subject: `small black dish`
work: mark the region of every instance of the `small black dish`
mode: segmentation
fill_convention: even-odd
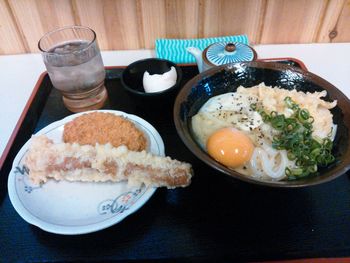
[[[132,63],[123,71],[122,75],[121,82],[126,91],[132,96],[144,99],[152,100],[154,99],[168,97],[176,94],[180,85],[182,78],[182,72],[181,68],[174,63],[170,61],[162,59],[152,58],[141,60]],[[148,93],[144,91],[143,84],[143,76],[145,71],[148,71],[151,75],[156,74],[162,74],[169,71],[172,66],[176,69],[177,75],[177,79],[175,85],[163,91],[157,92]]]

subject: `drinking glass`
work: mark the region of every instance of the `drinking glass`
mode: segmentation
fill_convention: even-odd
[[[54,87],[60,91],[63,96],[63,101],[65,105],[70,111],[75,112],[97,109],[101,108],[104,104],[107,98],[107,92],[104,85],[105,71],[99,48],[97,43],[96,34],[93,30],[87,27],[79,26],[70,26],[57,29],[47,33],[40,39],[38,44],[39,48],[42,52],[43,59],[47,69],[50,78]]]

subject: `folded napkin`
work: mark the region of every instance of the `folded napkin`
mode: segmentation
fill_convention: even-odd
[[[156,57],[169,60],[175,63],[195,63],[195,58],[185,49],[188,47],[196,47],[203,51],[208,45],[218,42],[238,42],[249,45],[248,38],[246,35],[239,35],[235,36],[229,36],[208,38],[198,39],[157,39],[155,42],[155,47]]]

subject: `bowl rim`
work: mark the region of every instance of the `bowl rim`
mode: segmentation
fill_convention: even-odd
[[[298,188],[316,185],[330,181],[346,173],[350,168],[350,147],[347,148],[344,154],[345,158],[345,162],[334,167],[335,171],[331,175],[325,176],[320,175],[315,177],[308,178],[292,181],[266,181],[254,179],[253,177],[246,176],[228,168],[211,158],[195,141],[191,134],[191,130],[186,127],[186,124],[190,119],[186,117],[185,121],[181,121],[181,103],[182,99],[187,97],[192,87],[205,78],[214,75],[223,70],[231,70],[240,66],[260,68],[265,68],[275,70],[288,70],[302,74],[306,79],[312,81],[326,90],[329,96],[333,99],[330,93],[337,93],[336,98],[342,98],[345,104],[350,106],[350,102],[349,98],[332,84],[319,76],[310,72],[296,67],[275,62],[249,61],[251,62],[238,62],[214,67],[195,76],[184,85],[178,94],[175,100],[173,112],[174,123],[178,134],[185,145],[194,155],[204,163],[226,175],[237,180],[257,185],[278,188]],[[343,121],[348,131],[348,136],[350,139],[350,129],[349,125],[350,121],[350,109],[346,117],[344,113]],[[345,108],[337,105],[343,112]],[[185,133],[187,129],[188,134]]]
[[[182,80],[182,70],[178,65],[173,62],[169,60],[157,58],[145,58],[147,59],[143,59],[135,61],[128,65],[123,71],[120,80],[121,78],[121,83],[124,89],[133,94],[145,97],[155,97],[158,95],[162,95],[172,91],[179,87]],[[150,61],[165,62],[169,64],[175,68],[177,73],[177,78],[176,83],[172,86],[162,91],[154,92],[148,92],[150,93],[138,91],[131,88],[124,82],[125,72],[136,65],[141,63],[150,62]]]

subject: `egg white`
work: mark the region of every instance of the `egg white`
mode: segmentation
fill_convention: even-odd
[[[258,98],[255,96],[230,92],[225,94],[219,95],[211,98],[204,104],[196,115],[192,117],[192,128],[198,142],[204,148],[209,137],[213,132],[221,128],[229,127],[233,127],[246,133],[249,134],[256,128],[263,124],[260,114],[251,109],[251,104],[258,102]]]

